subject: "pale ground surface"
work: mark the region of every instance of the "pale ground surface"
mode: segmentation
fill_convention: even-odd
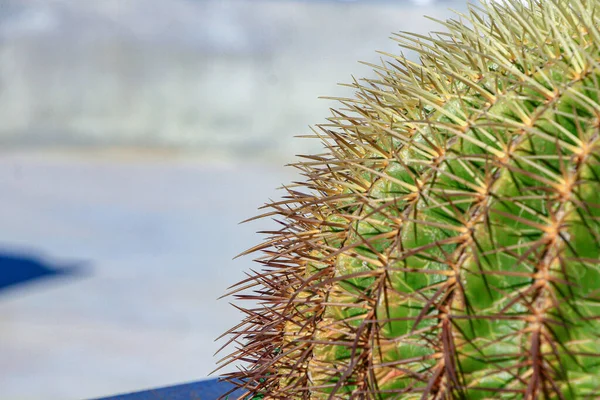
[[[215,338],[241,318],[224,300],[216,301],[229,285],[243,277],[242,270],[253,267],[250,257],[232,261],[232,257],[256,243],[260,238],[252,233],[271,224],[266,223],[238,225],[241,220],[256,214],[256,209],[275,194],[274,188],[290,181],[294,174],[292,170],[256,164],[207,164],[191,159],[160,155],[145,157],[42,155],[0,155],[0,221],[0,250],[30,254],[41,257],[53,265],[80,266],[81,273],[71,277],[52,278],[14,288],[0,293],[0,399],[80,399],[201,379],[214,368]]]

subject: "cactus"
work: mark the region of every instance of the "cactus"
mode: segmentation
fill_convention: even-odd
[[[472,6],[457,19],[441,22],[446,31],[427,36],[403,33],[393,36],[403,47],[418,52],[420,63],[389,53],[381,65],[373,65],[376,77],[351,84],[357,91],[354,99],[339,99],[340,109],[313,131],[326,147],[324,153],[305,157],[295,165],[307,179],[286,188],[284,199],[269,204],[263,216],[276,217],[282,230],[268,232],[266,241],[245,253],[259,252],[262,268],[234,287],[231,293],[250,304],[237,306],[246,314],[242,322],[227,333],[235,349],[221,363],[244,361],[242,369],[223,377],[246,389],[250,396],[287,399],[600,399],[600,0],[511,0]]]

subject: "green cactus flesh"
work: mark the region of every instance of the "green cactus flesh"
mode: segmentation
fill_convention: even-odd
[[[284,227],[249,252],[260,251],[263,269],[243,282],[236,296],[261,303],[244,308],[246,319],[229,333],[238,347],[224,362],[245,361],[244,370],[224,376],[247,390],[248,394],[267,398],[450,399],[600,399],[600,7],[600,0],[550,0],[522,2],[514,1],[471,6],[468,14],[443,23],[447,32],[428,36],[396,34],[399,44],[420,54],[420,64],[395,55],[374,70],[378,77],[354,83],[356,98],[340,100],[340,109],[314,131],[326,146],[325,153],[306,157],[297,165],[307,180],[288,188],[285,198],[269,205],[268,216],[276,215]]]

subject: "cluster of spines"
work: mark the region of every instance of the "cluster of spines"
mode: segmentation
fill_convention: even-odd
[[[356,99],[338,99],[344,107],[314,131],[327,147],[325,154],[308,156],[297,166],[308,180],[287,187],[287,197],[270,205],[266,215],[279,217],[283,229],[267,233],[271,238],[247,252],[262,251],[261,268],[233,290],[239,298],[260,302],[256,308],[242,309],[248,317],[228,334],[238,347],[224,362],[244,361],[248,368],[225,377],[252,392],[272,398],[398,398],[408,399],[493,398],[597,398],[600,388],[593,378],[600,370],[600,351],[594,342],[600,312],[599,259],[600,247],[600,64],[599,1],[550,1],[485,5],[482,11],[473,6],[463,20],[443,22],[450,32],[428,37],[401,33],[395,37],[404,47],[420,53],[420,64],[397,56],[375,68],[378,78],[354,83]]]

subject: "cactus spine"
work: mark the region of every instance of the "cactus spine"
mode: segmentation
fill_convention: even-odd
[[[378,77],[354,83],[356,98],[339,100],[342,107],[314,131],[327,148],[323,154],[307,156],[297,165],[307,181],[287,188],[286,197],[269,205],[267,216],[276,215],[284,227],[249,252],[261,251],[263,268],[233,289],[238,297],[260,301],[260,306],[245,308],[246,318],[228,333],[238,348],[222,362],[245,361],[247,368],[224,377],[265,398],[450,399],[600,399],[600,0],[510,0],[469,7],[469,13],[443,23],[447,32],[433,35],[396,34],[395,38],[404,47],[419,52],[420,64],[392,54],[384,64],[373,66]]]

